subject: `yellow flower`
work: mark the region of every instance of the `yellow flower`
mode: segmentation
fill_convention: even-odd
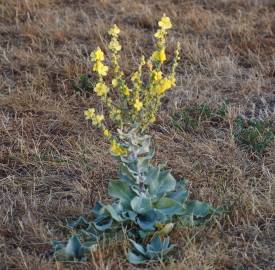
[[[93,108],[92,108],[85,110],[84,113],[86,119],[89,120],[93,119],[93,118],[95,114],[95,109]]]
[[[139,111],[140,111],[143,105],[142,101],[141,103],[139,99],[136,99],[134,105],[133,105],[136,110]]]
[[[95,119],[98,124],[100,124],[104,119],[104,115],[96,115]]]
[[[152,88],[152,92],[155,94],[161,95],[162,94],[173,86],[173,79],[163,78],[165,79],[163,79],[158,83],[160,84],[158,84]]]
[[[119,156],[123,155],[127,153],[127,150],[119,145],[115,140],[112,140],[110,149],[112,153],[113,154],[117,156]]]
[[[113,79],[112,81],[112,85],[113,87],[117,87],[119,83],[119,80],[117,79]]]
[[[120,31],[120,30],[115,23],[112,28],[110,28],[109,32],[108,30],[109,35],[116,37],[119,35]]]
[[[156,61],[163,63],[166,59],[165,49],[164,48],[159,51],[157,51],[153,52],[152,58],[155,62]]]
[[[124,86],[123,91],[123,92],[125,96],[129,96],[130,95],[130,91],[128,87],[126,86]]]
[[[162,64],[166,59],[166,57],[165,50],[163,49],[161,49],[159,53],[159,60]]]
[[[90,54],[91,60],[94,61],[103,61],[104,59],[104,54],[102,50],[98,47],[97,48],[97,49]]]
[[[108,129],[104,129],[103,133],[105,137],[110,137],[111,134],[110,133]]]
[[[158,23],[159,26],[164,30],[172,28],[172,25],[169,17],[168,17],[164,14],[160,21]]]
[[[98,96],[104,96],[108,93],[109,89],[105,83],[104,82],[100,82],[96,84],[95,91],[96,92]]]
[[[156,117],[154,116],[152,116],[149,120],[150,123],[154,123],[156,121]]]
[[[100,126],[103,120],[104,120],[104,116],[102,115],[95,115],[92,119],[92,124],[95,126]]]
[[[160,94],[162,94],[166,91],[172,87],[172,81],[169,79],[166,78],[162,80],[160,84]]]
[[[140,78],[139,72],[137,71],[133,73],[131,77],[131,81],[138,81]]]
[[[171,79],[169,79],[165,78],[162,82],[162,87],[166,90],[171,88],[173,83]]]
[[[93,69],[93,71],[96,71],[99,75],[106,76],[108,71],[108,67],[104,65],[104,64],[99,61],[98,61],[94,64]]]
[[[156,81],[160,81],[162,78],[162,72],[160,71],[153,71],[152,74],[153,80]]]
[[[119,73],[120,72],[122,76],[123,74],[124,73],[120,71],[120,67],[118,65],[114,67],[114,73]]]
[[[171,84],[173,87],[176,86],[176,80],[174,76],[170,78],[171,82]]]
[[[117,39],[112,39],[108,46],[111,51],[117,52],[121,50],[121,46]]]
[[[162,29],[158,29],[156,33],[153,35],[158,39],[163,39],[165,34],[165,33]]]

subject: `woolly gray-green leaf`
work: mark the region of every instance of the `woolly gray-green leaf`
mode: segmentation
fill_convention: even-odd
[[[159,195],[170,192],[174,190],[176,186],[176,181],[175,179],[169,171],[160,171],[158,177],[150,179],[152,180],[150,181],[149,179],[149,187],[150,193]]]
[[[202,202],[195,200],[191,202],[188,202],[186,205],[186,214],[189,215],[193,214],[195,217],[199,218],[203,218],[207,216],[212,213],[213,209],[211,205],[207,203]]]
[[[77,236],[75,235],[73,235],[68,241],[66,245],[67,246],[61,245],[61,244],[57,242],[53,243],[54,245],[54,251],[55,251],[54,255],[56,259],[60,261],[64,261],[81,260],[84,254],[82,249],[81,248],[81,244]]]
[[[149,255],[152,259],[156,259],[157,258],[161,259],[166,255],[173,249],[175,245],[172,245],[171,246],[169,237],[166,238],[162,241],[159,236],[155,236],[147,246],[146,245],[147,256]]]
[[[135,221],[137,216],[137,215],[138,214],[133,211],[125,211],[121,213],[122,216],[124,220],[128,220]]]
[[[150,198],[140,196],[136,196],[136,197],[132,199],[131,203],[130,203],[133,210],[134,211],[140,214],[145,213],[152,209],[152,205],[151,200]]]
[[[104,205],[100,202],[96,202],[95,206],[91,209],[91,211],[96,217],[102,214],[101,210],[103,209]]]
[[[53,240],[52,242],[51,240],[51,244],[53,248],[54,252],[63,248],[64,248],[64,246],[61,242],[57,240]]]
[[[113,181],[109,183],[108,191],[110,196],[120,199],[123,202],[129,204],[130,202],[135,196],[134,192],[129,188],[129,184],[123,181],[116,180],[118,181]]]
[[[155,208],[163,214],[169,217],[172,217],[173,215],[180,214],[178,215],[182,214],[184,209],[183,208],[177,201],[170,198],[164,197],[162,197],[154,206]]]
[[[66,255],[67,253],[68,255],[69,256],[74,258],[78,258],[79,257],[79,253],[81,246],[81,244],[79,240],[76,236],[72,236],[69,240],[65,248]]]
[[[157,216],[154,210],[151,210],[144,214],[138,214],[137,218],[136,219],[137,224],[139,225],[142,230],[149,231],[154,231],[155,229],[155,224],[157,220]]]
[[[150,185],[151,190],[153,190],[158,187],[159,182],[158,181],[160,170],[160,168],[159,167],[155,167],[151,166],[148,170],[147,174],[145,176],[145,183],[149,185]]]
[[[131,242],[135,249],[136,250],[143,255],[146,255],[146,252],[143,246],[135,242],[134,240],[130,239],[128,240]]]
[[[123,220],[118,214],[114,208],[114,207],[110,205],[108,205],[104,206],[105,213],[106,212],[110,214],[110,215],[114,220],[118,222],[122,222]]]
[[[67,226],[71,229],[77,229],[81,228],[86,227],[90,224],[89,223],[83,216],[80,216],[78,219],[70,222],[68,222]]]
[[[186,188],[186,182],[188,181],[178,181],[176,184],[175,190],[172,191],[167,194],[167,198],[168,197],[177,201],[177,202],[182,204],[183,203],[186,201],[189,195],[189,193],[187,189]]]
[[[143,256],[140,255],[136,255],[136,254],[130,251],[128,253],[128,261],[133,264],[137,265],[139,264],[143,264],[147,262],[147,259]]]
[[[95,228],[99,231],[106,231],[106,230],[111,228],[113,221],[110,217],[102,215],[104,216],[100,217],[99,217],[93,221],[93,224]]]

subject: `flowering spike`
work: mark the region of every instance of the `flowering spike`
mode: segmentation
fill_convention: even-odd
[[[164,94],[175,85],[175,70],[179,60],[179,44],[175,52],[172,67],[170,72],[164,72],[163,66],[167,59],[166,50],[166,38],[168,30],[172,27],[171,19],[164,14],[158,23],[159,27],[155,34],[156,42],[156,46],[151,56],[147,60],[143,55],[140,59],[137,69],[130,74],[126,78],[119,64],[120,56],[119,54],[122,48],[119,39],[120,30],[117,25],[113,25],[108,32],[110,39],[108,46],[110,52],[110,57],[111,65],[107,66],[104,62],[106,58],[102,50],[98,46],[91,54],[91,59],[93,63],[92,69],[98,76],[98,80],[95,85],[94,91],[106,108],[106,115],[98,114],[92,109],[85,111],[85,117],[91,120],[94,125],[102,130],[103,135],[110,141],[118,137],[114,134],[110,135],[110,132],[103,122],[107,115],[116,128],[123,130],[127,130],[134,126],[138,126],[138,129],[143,132],[148,126],[156,120],[156,115],[161,103],[161,99]],[[113,142],[113,149],[118,149],[118,145]]]

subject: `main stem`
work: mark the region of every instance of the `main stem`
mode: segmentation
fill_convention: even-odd
[[[137,184],[138,184],[140,189],[140,193],[141,195],[145,193],[145,188],[144,179],[142,175],[141,170],[140,163],[138,161],[138,156],[134,151],[132,154],[135,160],[136,158],[137,162],[137,166],[136,164],[137,172]]]
[[[141,195],[145,193],[145,186],[143,177],[140,170],[139,163],[137,163],[137,167],[138,179],[140,190]]]

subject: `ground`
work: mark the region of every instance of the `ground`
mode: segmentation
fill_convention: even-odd
[[[177,177],[189,179],[193,198],[210,202],[215,206],[225,205],[230,209],[227,214],[214,218],[209,224],[194,228],[179,228],[171,234],[178,247],[167,263],[146,266],[150,269],[181,269],[185,270],[220,269],[234,270],[241,269],[275,269],[275,204],[274,200],[275,158],[274,142],[261,157],[250,153],[235,142],[233,135],[233,122],[237,114],[259,109],[260,104],[264,103],[272,113],[275,99],[275,6],[273,0],[151,0],[1,0],[0,5],[0,47],[1,51],[0,100],[0,269],[65,269],[64,265],[54,262],[50,252],[50,241],[54,239],[64,240],[67,236],[63,228],[66,220],[87,212],[98,199],[107,200],[106,189],[109,180],[116,177],[117,165],[108,152],[108,146],[100,134],[84,119],[83,110],[96,104],[96,97],[91,93],[76,92],[73,86],[81,75],[90,73],[89,53],[97,46],[106,47],[108,28],[115,22],[122,30],[121,38],[123,45],[123,66],[126,73],[132,70],[141,54],[149,55],[153,47],[153,34],[156,29],[158,20],[165,12],[171,19],[174,27],[170,34],[168,54],[170,60],[177,40],[182,44],[182,55],[177,74],[177,86],[165,99],[157,121],[150,130],[155,139],[156,153],[156,162],[165,163]],[[195,130],[180,129],[171,123],[172,116],[183,108],[204,103],[216,108],[226,101],[229,109],[223,124],[214,124],[208,121]],[[126,246],[121,243],[114,242],[105,244],[88,262],[68,267],[72,269],[135,269],[125,259]]]

